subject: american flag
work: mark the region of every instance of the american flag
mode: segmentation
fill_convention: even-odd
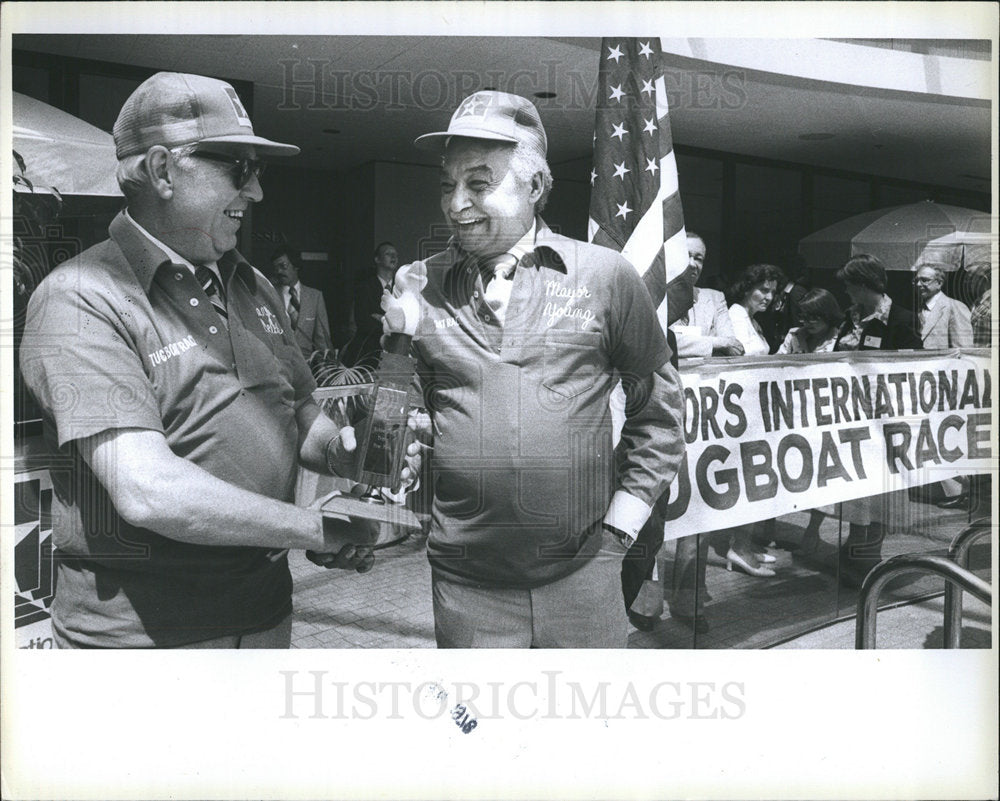
[[[642,39],[603,39],[600,58],[589,227],[589,241],[620,251],[640,273],[650,293],[663,329],[684,315],[691,306],[693,284],[687,271],[688,257],[676,165],[669,122],[667,97],[658,38]]]

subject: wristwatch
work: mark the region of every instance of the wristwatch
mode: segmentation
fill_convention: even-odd
[[[606,522],[603,523],[603,528],[614,536],[623,546],[626,550],[630,549],[635,542],[636,538],[625,532],[613,526]]]

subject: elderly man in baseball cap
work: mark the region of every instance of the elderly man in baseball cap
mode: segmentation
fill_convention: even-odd
[[[318,563],[363,571],[371,567],[370,531],[291,505],[298,462],[325,473],[337,469],[354,443],[351,429],[338,430],[310,398],[315,384],[295,340],[282,301],[269,282],[234,249],[248,206],[261,199],[262,157],[295,155],[299,148],[258,136],[235,90],[225,82],[197,75],[159,73],[146,80],[127,100],[114,127],[119,180],[128,205],[109,225],[110,238],[58,267],[36,290],[29,305],[21,353],[24,376],[42,411],[46,441],[54,458],[53,537],[59,551],[57,588],[52,607],[53,636],[59,647],[289,647],[292,585],[284,549],[313,549]]]
[[[680,384],[650,298],[634,268],[619,253],[557,235],[538,217],[553,183],[546,159],[547,137],[536,107],[524,97],[497,91],[479,91],[462,101],[447,129],[419,137],[416,145],[441,151],[441,209],[454,235],[444,252],[400,269],[395,286],[420,286],[420,328],[413,347],[435,431],[435,498],[427,551],[432,567],[436,639],[440,647],[623,647],[626,643],[627,625],[620,578],[622,558],[675,473],[683,451]],[[620,378],[629,400],[617,461],[612,445],[609,395]]]

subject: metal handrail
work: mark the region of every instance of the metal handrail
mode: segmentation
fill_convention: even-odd
[[[880,593],[887,582],[901,574],[917,572],[934,574],[943,577],[946,582],[955,582],[985,604],[991,605],[991,586],[986,582],[946,557],[919,554],[906,554],[893,557],[873,568],[864,579],[857,603],[855,649],[871,649],[875,647],[877,606]]]
[[[948,582],[945,587],[944,606],[944,631],[943,636],[945,649],[960,648],[962,613],[962,589],[959,585]],[[965,529],[956,536],[949,549],[949,557],[961,568],[968,569],[969,555],[972,545],[978,540],[991,534],[991,521],[986,517],[974,521]]]

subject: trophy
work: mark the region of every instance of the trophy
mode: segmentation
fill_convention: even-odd
[[[386,496],[399,492],[407,444],[407,424],[409,409],[409,391],[415,372],[415,362],[408,353],[419,322],[420,292],[426,282],[423,263],[400,268],[395,284],[397,296],[386,294],[381,302],[385,311],[383,349],[364,417],[355,427],[357,446],[353,454],[353,467],[348,477],[358,484],[349,494],[335,491],[315,503],[322,512],[391,523],[407,529],[420,528],[420,521],[413,512]]]

